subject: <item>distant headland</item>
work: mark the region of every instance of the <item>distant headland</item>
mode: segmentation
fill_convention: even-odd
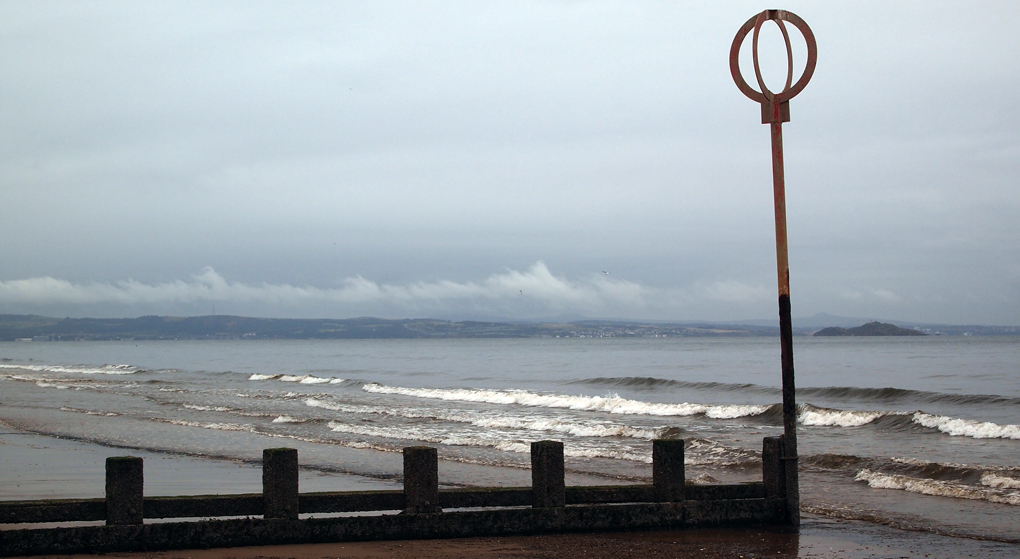
[[[521,338],[662,338],[687,337],[779,337],[778,321],[754,320],[723,323],[704,321],[677,322],[626,320],[553,320],[530,322],[518,322],[506,320],[447,320],[427,318],[386,319],[369,317],[338,319],[302,319],[260,318],[225,315],[195,316],[145,316],[134,318],[58,318],[35,315],[0,314],[0,341],[187,340],[352,339]],[[874,321],[856,328],[829,327],[819,331],[820,326],[848,318],[826,315],[794,320],[793,334],[797,336],[916,336],[925,334],[955,336],[1020,335],[1020,326],[1002,326],[911,324],[913,330]]]
[[[814,333],[813,336],[925,336],[929,334],[916,330],[903,328],[890,324],[873,321],[860,326],[852,328],[828,327]]]

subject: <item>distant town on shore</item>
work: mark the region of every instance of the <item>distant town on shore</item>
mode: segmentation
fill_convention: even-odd
[[[294,319],[260,318],[220,315],[185,317],[163,316],[146,316],[135,318],[56,318],[33,315],[0,314],[0,341],[181,340],[214,339],[340,339],[529,338],[625,338],[778,336],[779,328],[756,320],[749,323],[678,322],[588,320],[557,322],[454,321],[433,319],[386,319],[369,317],[346,319]],[[873,321],[858,327],[794,327],[794,335],[841,336],[941,335],[953,336],[1020,335],[1020,326],[993,326],[913,325],[910,329]],[[817,315],[806,322],[830,319],[829,315]],[[831,317],[833,321],[850,319]]]

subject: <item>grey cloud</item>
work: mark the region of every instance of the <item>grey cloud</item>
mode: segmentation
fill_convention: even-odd
[[[758,123],[758,108],[733,87],[725,60],[734,31],[761,6],[600,3],[157,3],[1,4],[0,163],[5,214],[0,226],[3,285],[45,277],[74,287],[95,286],[172,286],[209,265],[235,286],[284,286],[330,293],[349,278],[364,278],[378,286],[484,286],[500,270],[528,270],[538,260],[576,287],[604,268],[640,288],[641,297],[570,307],[591,316],[734,319],[774,316],[774,258],[768,128]],[[1020,121],[1017,104],[1020,11],[1012,3],[791,3],[786,7],[808,20],[819,40],[819,69],[806,90],[792,102],[792,121],[784,127],[795,315],[821,313],[953,322],[1016,323],[1020,310],[1018,286]],[[527,306],[492,306],[486,297],[414,298],[411,306],[392,297],[322,308],[335,315],[474,312],[479,307],[517,317],[559,313],[556,300],[531,299]],[[126,314],[147,310],[115,298],[61,303],[0,302],[0,311]],[[314,310],[297,297],[233,299],[235,314],[306,315]],[[149,310],[178,313],[202,311],[202,298],[154,303]]]

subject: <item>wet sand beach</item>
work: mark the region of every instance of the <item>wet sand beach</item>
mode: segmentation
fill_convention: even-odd
[[[1020,545],[958,538],[925,532],[907,531],[865,522],[836,520],[807,514],[798,533],[785,528],[707,529],[679,531],[491,537],[440,540],[358,542],[108,554],[104,557],[171,559],[247,559],[280,558],[310,559],[336,557],[425,559],[429,558],[578,557],[623,559],[643,557],[754,558],[762,557],[845,558],[954,558],[958,557],[1011,558],[1020,555]],[[101,497],[103,490],[103,463],[107,456],[138,455],[146,459],[146,494],[158,495],[259,492],[262,472],[257,465],[102,446],[86,442],[42,436],[5,427],[0,432],[0,500]],[[396,482],[341,475],[302,472],[301,491],[397,488]],[[19,529],[19,525],[2,525],[0,529]]]

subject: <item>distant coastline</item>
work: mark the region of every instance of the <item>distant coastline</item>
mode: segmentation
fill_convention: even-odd
[[[346,319],[296,319],[258,318],[222,315],[185,317],[163,316],[146,316],[135,318],[57,318],[34,315],[0,314],[0,341],[199,340],[220,339],[378,339],[491,338],[620,338],[707,337],[746,337],[779,336],[778,327],[758,324],[735,324],[704,322],[655,322],[599,320],[585,320],[566,322],[546,322],[454,321],[424,318],[414,319],[387,319],[367,317]],[[1020,327],[1002,326],[956,326],[936,325],[916,326],[913,330],[889,325],[901,333],[863,333],[877,328],[866,325],[856,328],[793,328],[797,336],[858,335],[1020,335]]]
[[[678,324],[599,321],[581,321],[565,323],[522,323],[475,321],[450,321],[431,319],[385,319],[368,317],[347,319],[292,319],[258,318],[220,315],[188,317],[148,316],[124,319],[55,318],[32,315],[0,315],[0,341],[66,341],[220,339],[368,339],[461,338],[595,338],[630,337],[654,338],[671,337],[727,337],[778,336],[778,328],[763,326],[734,326],[700,323]]]

